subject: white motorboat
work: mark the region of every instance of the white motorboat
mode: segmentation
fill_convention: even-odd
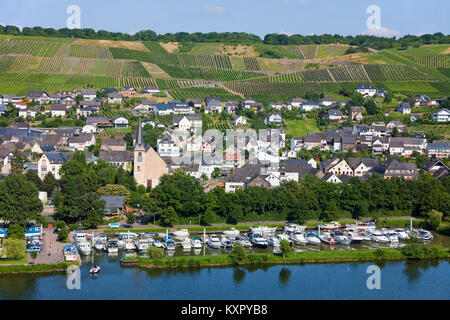
[[[101,269],[99,265],[95,265],[90,269],[90,273],[94,273],[92,274],[98,273]]]
[[[292,243],[292,241],[290,240],[288,235],[284,233],[280,234],[276,234],[275,237],[281,244],[281,241],[285,240],[289,242],[291,245]]]
[[[75,232],[74,236],[74,240],[75,239],[77,243],[80,242],[88,241],[87,240],[87,235],[85,233],[81,233]]]
[[[363,240],[364,241],[372,241],[372,238],[370,232],[364,231],[363,231],[359,233],[361,237]]]
[[[391,243],[398,243],[399,241],[399,239],[397,233],[392,229],[383,229],[382,231],[386,237],[390,240]]]
[[[250,229],[251,233],[255,233],[263,236],[266,235],[274,234],[275,233],[277,228],[276,227],[258,226],[256,227],[250,227]]]
[[[268,242],[269,245],[273,247],[279,247],[280,245],[280,240],[276,237],[269,237]]]
[[[335,221],[330,221],[332,222],[322,225],[320,225],[320,229],[327,231],[327,230],[332,231],[340,228],[341,226],[339,222]]]
[[[103,242],[99,240],[97,240],[94,245],[94,249],[99,250],[104,250],[104,246],[105,246]]]
[[[143,253],[145,253],[150,246],[151,244],[149,240],[147,239],[139,239],[134,241],[135,246],[138,252]]]
[[[334,238],[336,243],[344,245],[350,245],[351,241],[350,238],[349,238],[341,232],[340,231],[336,231],[332,234]]]
[[[371,237],[372,241],[379,243],[388,243],[392,242],[379,230],[376,230],[371,233]]]
[[[294,233],[290,233],[289,238],[294,244],[299,245],[306,245],[308,242],[308,240],[307,240],[302,232],[292,232]]]
[[[191,241],[191,247],[195,249],[200,249],[204,246],[202,246],[202,242],[198,239],[197,238],[193,238]]]
[[[314,244],[319,245],[321,241],[320,240],[317,236],[317,235],[310,231],[308,231],[305,236],[305,237],[309,244]]]
[[[394,231],[396,232],[399,240],[401,241],[405,240],[410,239],[408,232],[406,229],[395,229]]]
[[[234,247],[233,243],[230,239],[225,236],[222,236],[221,240],[222,248],[229,249],[233,248]]]
[[[184,251],[190,251],[192,249],[191,240],[189,238],[185,238],[181,243],[183,250]]]
[[[80,253],[80,254],[85,255],[90,255],[92,252],[92,250],[90,242],[86,241],[82,241],[77,243],[78,249]]]
[[[158,240],[154,240],[153,245],[154,246],[158,248],[162,248],[164,247],[163,243],[162,243]]]
[[[331,245],[334,245],[336,242],[334,238],[333,238],[329,232],[321,232],[319,236],[319,239],[322,241]]]
[[[351,231],[347,233],[347,237],[350,239],[351,243],[360,244],[362,243],[363,239],[363,237],[357,232]]]
[[[175,243],[170,235],[165,235],[164,238],[164,248],[167,250],[175,250]]]
[[[283,232],[286,233],[300,232],[304,232],[306,230],[306,226],[300,226],[297,224],[288,224],[283,227]]]
[[[244,247],[252,247],[252,243],[250,242],[248,238],[244,237],[240,237],[240,236],[236,238],[236,243]]]
[[[182,229],[172,232],[173,235],[178,238],[183,237],[188,237],[189,235],[188,229]]]
[[[108,253],[118,253],[119,245],[118,246],[118,241],[114,240],[110,240],[106,246],[106,249]]]
[[[268,243],[267,239],[262,236],[261,234],[257,233],[251,233],[249,239],[253,246],[260,248],[266,248],[268,247]]]
[[[230,230],[226,230],[222,233],[226,236],[231,239],[234,239],[240,235],[240,231],[235,229],[236,228],[231,228]]]
[[[433,238],[433,237],[432,233],[428,231],[423,229],[418,229],[420,230],[412,230],[423,240],[432,240]]]
[[[93,240],[96,241],[100,241],[105,244],[106,242],[107,244],[108,239],[106,234],[105,233],[101,233],[97,236],[94,236]]]
[[[137,248],[136,247],[133,240],[127,240],[125,241],[125,245],[124,247],[125,251],[133,251]]]
[[[222,246],[222,244],[218,236],[214,234],[210,236],[208,241],[207,244],[212,248],[216,249],[220,249]]]

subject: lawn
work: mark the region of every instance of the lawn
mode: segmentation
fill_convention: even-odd
[[[286,135],[290,137],[293,137],[304,136],[311,132],[318,132],[320,131],[317,125],[315,120],[310,120],[302,119],[300,120],[294,120],[286,121]]]

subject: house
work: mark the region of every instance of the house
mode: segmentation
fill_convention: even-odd
[[[322,169],[325,174],[328,173],[332,173],[338,176],[342,175],[346,175],[353,176],[353,170],[346,161],[347,160],[343,159],[336,158],[329,163],[325,162],[320,165],[323,165]]]
[[[114,116],[114,117],[110,119],[111,123],[113,124],[114,128],[128,128],[129,121],[128,120],[128,119],[122,116]]]
[[[174,113],[174,111],[172,107],[168,104],[155,104],[153,107],[153,112],[157,115],[169,115]]]
[[[126,143],[123,139],[105,138],[106,139],[102,139],[101,144],[100,150],[109,151],[126,151]]]
[[[409,102],[403,102],[399,104],[395,110],[395,111],[400,112],[404,114],[410,114],[411,112],[411,106]]]
[[[406,179],[410,179],[410,180],[418,178],[418,173],[417,168],[415,163],[401,163],[395,159],[392,158],[385,161],[381,166],[381,174],[384,179],[388,178],[397,177],[402,177]]]
[[[97,133],[98,132],[102,132],[105,129],[114,127],[112,126],[114,125],[110,122],[109,118],[102,116],[89,116],[88,118],[87,116],[86,123],[88,125],[95,125]]]
[[[198,113],[193,113],[195,114],[179,115],[174,115],[173,120],[173,127],[183,131],[197,130],[201,131],[202,127],[202,115]]]
[[[354,91],[359,93],[363,95],[363,96],[367,96],[372,97],[376,94],[377,90],[371,85],[367,84],[360,84],[362,85],[358,85],[354,90]]]
[[[151,119],[144,119],[142,122],[142,126],[144,129],[146,125],[148,125],[152,127],[153,129],[155,126],[155,121]]]
[[[421,166],[421,170],[422,169],[430,173],[433,173],[438,171],[444,169],[448,170],[450,168],[441,160],[439,160],[435,158],[432,158],[428,160]]]
[[[301,98],[295,97],[290,101],[291,106],[296,107],[300,107],[300,106],[304,101],[305,103],[305,100]]]
[[[77,116],[80,117],[87,117],[95,114],[98,113],[98,109],[94,108],[95,107],[85,106],[87,107],[79,108],[77,110]]]
[[[428,143],[427,148],[427,153],[429,157],[442,158],[446,158],[450,156],[450,141],[446,140],[435,140],[431,143]]]
[[[5,104],[11,103],[13,104],[19,102],[21,102],[21,97],[15,95],[7,94],[1,94],[0,97],[0,103]]]
[[[66,113],[66,106],[62,104],[52,104],[51,107],[51,117],[65,117]]]
[[[157,139],[157,153],[162,157],[179,157],[180,155],[180,148],[174,141],[170,135],[166,134],[161,138]]]
[[[279,110],[285,109],[290,110],[292,110],[292,105],[290,103],[282,102],[270,102],[269,105],[269,107]]]
[[[380,154],[384,153],[389,150],[389,146],[390,146],[389,142],[389,138],[383,137],[374,137],[371,143],[371,148],[373,153],[378,154]]]
[[[97,95],[97,92],[94,90],[87,90],[83,89],[78,91],[77,94],[81,95],[85,101],[94,101]]]
[[[93,133],[97,132],[97,128],[95,124],[87,124],[83,126],[81,132],[86,133]]]
[[[343,113],[339,110],[335,109],[329,109],[327,113],[327,118],[330,120],[339,120],[343,117]]]
[[[132,87],[126,86],[125,86],[120,89],[120,94],[123,96],[131,96],[136,94],[136,89]]]
[[[377,90],[376,95],[377,96],[379,97],[383,97],[383,99],[388,92],[386,89],[382,88],[382,89]]]
[[[61,96],[58,101],[59,103],[64,104],[67,106],[71,106],[76,105],[77,101],[76,99],[71,96]]]
[[[341,139],[341,150],[344,152],[346,152],[350,150],[356,151],[357,140],[356,136],[342,136]]]
[[[50,171],[58,181],[60,178],[59,171],[63,164],[69,160],[72,154],[71,152],[46,152],[41,157],[38,162],[38,174],[42,181]]]
[[[300,105],[299,110],[305,112],[311,111],[313,110],[317,110],[321,108],[320,103],[315,101],[306,101],[301,104]]]
[[[363,115],[360,107],[358,106],[353,106],[351,107],[350,108],[350,113],[349,115],[351,120],[358,121],[364,120],[363,119]]]
[[[353,176],[360,177],[366,175],[371,175],[378,172],[379,170],[381,165],[377,159],[363,158],[350,158],[346,160],[348,164],[349,165],[353,172]]]
[[[233,125],[236,127],[240,126],[248,124],[247,123],[247,121],[244,116],[240,115],[236,116],[233,120]]]
[[[147,87],[142,89],[142,93],[153,94],[158,94],[160,93],[160,89],[159,89],[155,87]]]
[[[202,107],[202,99],[200,98],[186,98],[185,102],[191,107],[195,110],[200,111]]]
[[[330,183],[342,183],[343,181],[336,175],[330,172],[326,174],[321,178],[322,181]]]
[[[118,167],[122,167],[124,170],[131,171],[133,159],[133,154],[134,153],[123,150],[104,150],[104,149],[99,152],[99,159],[101,159],[106,162],[114,165]]]
[[[34,118],[36,115],[38,111],[35,109],[26,109],[24,110],[20,110],[18,114],[19,117],[26,118]]]
[[[100,200],[101,199],[106,202],[105,203],[105,215],[119,215],[123,213],[124,206],[125,196],[100,196]]]
[[[153,106],[158,103],[157,102],[152,100],[141,100],[141,103],[135,106],[134,109],[135,110],[141,112],[153,112]]]
[[[171,108],[172,109],[174,114],[193,114],[194,112],[194,111],[193,107],[188,104],[184,102],[178,101],[169,101],[168,103]]]
[[[263,120],[265,125],[279,125],[283,123],[282,118],[281,112],[270,112]]]
[[[450,112],[449,110],[445,108],[442,108],[432,113],[432,117],[434,121],[439,122],[448,122],[450,118]]]
[[[336,103],[336,100],[330,97],[325,97],[319,100],[320,105],[322,105],[328,107]]]
[[[392,131],[395,127],[400,132],[404,131],[404,130],[406,127],[407,126],[400,121],[396,120],[394,121],[390,121],[386,126],[388,129]]]
[[[46,104],[50,102],[49,96],[46,92],[42,91],[29,91],[27,95],[27,99],[38,102],[41,104]]]
[[[120,93],[114,92],[112,92],[107,94],[107,99],[108,103],[118,103],[118,104],[122,103],[122,95]]]
[[[227,101],[225,105],[225,111],[230,114],[234,114],[238,111],[239,103],[238,101]]]
[[[90,146],[95,145],[95,141],[96,141],[95,137],[93,133],[81,133],[81,134],[74,136],[70,137],[68,140],[68,146],[81,151],[85,150]]]
[[[249,110],[254,108],[254,104],[256,104],[256,101],[254,99],[250,98],[245,98],[241,103],[243,109],[245,110]]]
[[[399,155],[400,154],[408,158],[414,150],[422,154],[426,153],[427,145],[427,140],[423,138],[401,137],[390,137],[390,145],[389,150],[390,154],[395,154]]]
[[[154,188],[159,184],[161,176],[169,173],[169,167],[154,149],[150,146],[145,144],[143,138],[143,133],[141,121],[140,117],[135,138],[134,153],[134,170],[133,168],[134,177],[138,185],[143,185],[148,188]]]
[[[218,113],[222,112],[223,109],[219,97],[211,96],[207,97],[205,97],[205,113]]]
[[[79,104],[80,108],[90,107],[92,108],[98,112],[100,111],[101,103],[97,101],[80,101]]]

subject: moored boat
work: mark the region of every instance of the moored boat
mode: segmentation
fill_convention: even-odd
[[[200,249],[204,246],[202,246],[202,242],[197,238],[194,238],[191,240],[191,244],[192,248],[196,249]]]
[[[251,233],[250,238],[249,236],[250,241],[253,245],[254,246],[260,248],[267,248],[268,246],[268,242],[261,234],[257,233]]]
[[[316,244],[316,245],[320,244],[320,240],[317,236],[316,234],[311,231],[307,231],[307,234],[306,232],[305,237],[309,244]]]
[[[209,247],[213,248],[214,249],[220,249],[222,246],[222,244],[218,236],[214,234],[210,236],[207,243]]]
[[[80,254],[85,255],[90,255],[92,252],[92,250],[90,242],[86,241],[82,241],[77,243],[78,251],[79,249]]]

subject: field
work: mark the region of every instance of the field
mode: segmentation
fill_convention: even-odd
[[[302,120],[293,120],[287,121],[285,122],[286,134],[287,137],[298,137],[305,136],[309,133],[314,132],[318,132],[320,131],[318,127],[317,126],[316,120],[304,119],[300,119]]]

